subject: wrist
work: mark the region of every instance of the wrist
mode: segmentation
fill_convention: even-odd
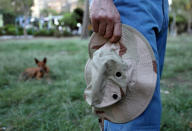
[[[98,2],[112,2],[113,4],[113,0],[92,0],[93,3],[93,1]]]

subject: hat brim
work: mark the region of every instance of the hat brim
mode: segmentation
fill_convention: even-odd
[[[135,29],[131,27],[126,25],[122,25],[122,36],[120,42],[127,48],[126,53],[122,55],[122,59],[126,61],[132,61],[135,67],[133,84],[128,89],[126,93],[126,96],[122,98],[123,99],[118,102],[108,107],[102,108],[94,108],[95,111],[98,116],[105,119],[115,123],[123,123],[128,122],[134,119],[144,112],[151,100],[155,90],[157,77],[157,65],[156,63],[154,54],[152,49],[150,45],[143,35]],[[94,52],[101,46],[107,42],[108,40],[96,33],[93,33],[90,40],[89,47],[89,52],[90,60],[87,61],[91,60]],[[88,62],[85,68],[85,77],[87,84],[90,84],[91,80],[90,75],[91,70]]]

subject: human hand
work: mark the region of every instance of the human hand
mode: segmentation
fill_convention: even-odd
[[[110,42],[115,43],[119,41],[121,37],[122,31],[121,33],[121,28],[120,15],[118,11],[113,2],[113,0],[93,0],[91,5],[90,8],[90,17],[93,28],[93,31],[100,34],[101,35],[105,37],[103,38],[110,39]]]

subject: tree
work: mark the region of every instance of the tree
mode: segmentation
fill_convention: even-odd
[[[14,11],[14,9],[12,7],[12,0],[0,0],[0,8],[1,12],[6,13],[13,13]]]
[[[192,22],[192,0],[173,0],[173,2],[171,6],[171,14],[173,17],[173,22],[171,24],[170,31],[171,35],[175,35],[173,36],[177,35],[177,30],[176,19],[178,15],[183,16],[187,21],[187,31],[188,33],[192,33],[191,27],[192,25],[191,26]]]
[[[11,3],[13,7],[15,12],[19,15],[23,15],[24,17],[24,35],[26,38],[27,34],[26,27],[27,22],[26,24],[28,18],[29,18],[31,11],[31,7],[33,4],[33,0],[10,0],[13,2]]]
[[[40,16],[46,17],[50,15],[48,14],[54,15],[58,15],[58,14],[55,10],[48,8],[46,8],[42,10],[41,9]]]
[[[74,30],[77,26],[77,22],[75,18],[73,13],[65,13],[63,17],[60,21],[61,24],[63,24],[63,26],[68,27],[72,30]]]
[[[80,8],[76,8],[75,10],[74,8],[73,14],[77,22],[82,24],[83,20],[83,13],[84,13],[82,9]]]
[[[0,0],[0,14],[3,14],[3,18],[4,24],[14,24],[15,23],[15,19],[16,15],[11,3],[13,2],[10,0]]]
[[[85,0],[85,9],[83,17],[83,22],[82,31],[81,38],[85,39],[86,38],[89,36],[88,26],[90,22],[89,21],[89,0]]]
[[[62,26],[69,27],[71,31],[76,30],[74,29],[78,29],[77,24],[78,23],[82,23],[83,11],[82,9],[78,8],[77,8],[71,13],[66,13],[64,14],[62,19],[60,21],[60,25]]]
[[[170,27],[170,33],[171,35],[176,36],[177,34],[177,33],[176,18],[178,14],[180,11],[180,1],[182,0],[173,0],[173,2],[171,6],[171,12],[170,12],[173,17],[173,20]]]
[[[185,18],[186,18],[188,22],[187,23],[187,31],[188,33],[192,33],[191,27],[192,21],[192,0],[183,0],[179,2],[181,3],[180,4],[182,8],[183,9],[181,13],[182,13]]]
[[[4,13],[10,13],[16,15],[23,15],[24,17],[24,34],[26,37],[27,33],[26,28],[26,24],[27,20],[30,15],[31,11],[31,7],[33,4],[33,0],[0,0],[0,9],[3,10]]]

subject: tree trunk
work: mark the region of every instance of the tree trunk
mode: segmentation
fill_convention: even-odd
[[[173,22],[171,24],[170,31],[170,35],[175,37],[176,35],[177,37],[177,32],[176,19],[176,13],[174,11],[173,16]]]
[[[191,23],[192,23],[192,19],[191,19],[191,16],[188,17],[187,31],[189,34],[192,33],[192,30],[191,30]],[[190,15],[190,14],[189,14]]]
[[[25,14],[24,19],[24,27],[23,34],[24,32],[24,37],[27,38],[27,34],[28,36],[26,27],[27,23],[27,18],[28,18]]]
[[[82,27],[81,38],[84,39],[88,38],[89,34],[88,28],[89,22],[89,0],[86,0],[85,3],[85,9],[83,19],[83,23]]]

